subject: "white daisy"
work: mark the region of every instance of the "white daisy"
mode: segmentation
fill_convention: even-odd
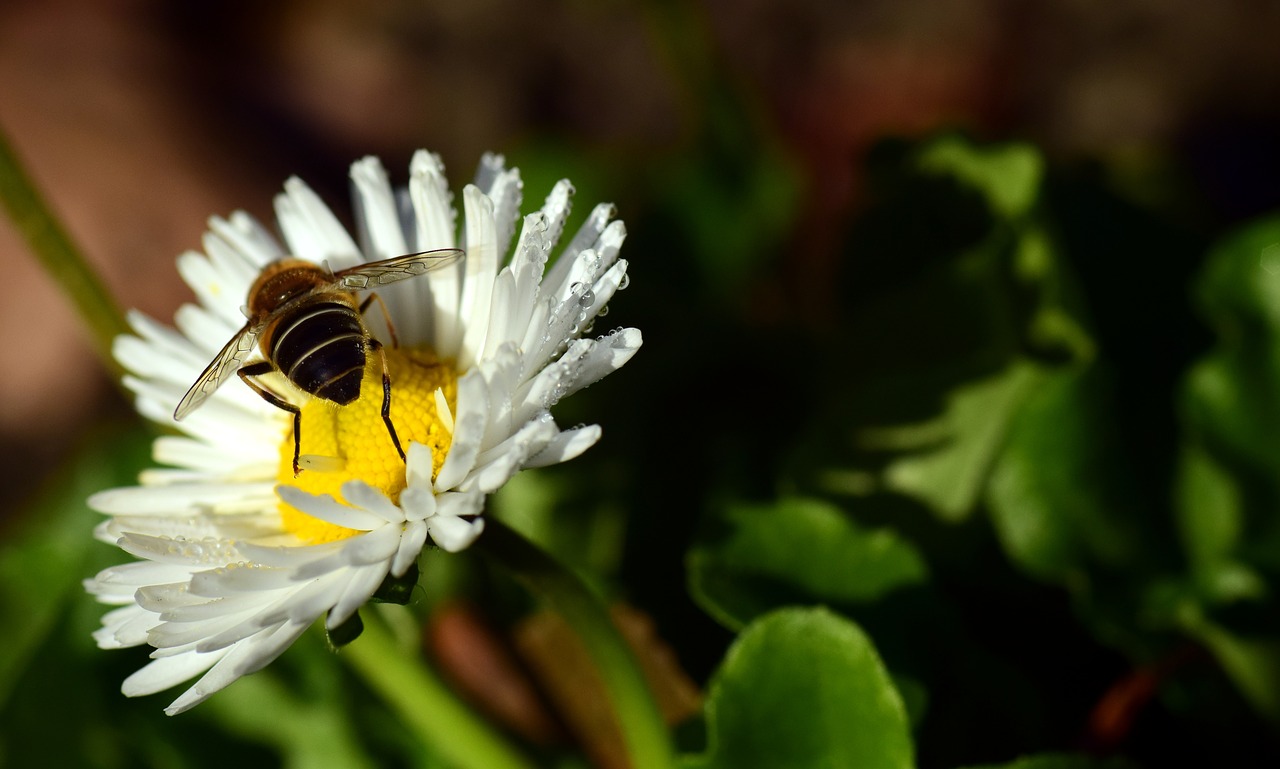
[[[179,256],[178,269],[200,302],[179,308],[173,329],[135,311],[129,319],[136,336],[119,337],[114,348],[142,415],[183,433],[155,440],[154,459],[168,467],[145,470],[139,486],[103,491],[88,502],[109,517],[96,534],[139,560],[105,570],[85,583],[88,591],[115,608],[94,636],[103,649],[151,644],[153,661],[125,680],[122,691],[129,697],[155,693],[204,674],[166,709],[170,715],[187,710],[231,682],[270,663],[322,614],[329,630],[341,629],[382,586],[415,578],[417,557],[429,542],[451,552],[465,548],[482,533],[484,499],[520,470],[575,458],[601,437],[598,425],[561,430],[548,412],[557,401],[622,366],[642,344],[638,329],[621,329],[592,339],[581,336],[626,278],[626,262],[617,257],[626,231],[609,205],[597,206],[548,270],[548,258],[563,230],[573,190],[567,180],[555,185],[541,210],[524,217],[513,252],[507,251],[518,222],[522,187],[518,172],[493,155],[483,157],[474,183],[463,190],[464,226],[455,234],[455,212],[438,157],[421,151],[412,158],[408,188],[393,190],[378,159],[364,158],[351,169],[359,246],[317,196],[298,179],[289,179],[275,206],[286,248],[244,212],[211,220],[203,252]],[[465,249],[465,261],[379,289],[399,344],[394,347],[377,310],[365,318],[385,344],[392,386],[391,417],[407,456],[400,459],[381,420],[381,366],[371,354],[359,400],[341,408],[284,384],[270,389],[301,408],[302,473],[294,477],[292,417],[239,382],[228,382],[180,424],[171,418],[177,403],[244,320],[241,306],[262,267],[288,254],[339,270],[406,254],[451,247]]]

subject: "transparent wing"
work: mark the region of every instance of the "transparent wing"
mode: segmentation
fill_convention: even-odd
[[[179,403],[174,413],[175,420],[180,420],[200,406],[228,379],[238,370],[253,351],[257,337],[264,324],[246,324],[230,339],[187,392]]]
[[[373,262],[335,272],[335,282],[343,288],[350,290],[373,289],[455,264],[463,257],[464,251],[460,249],[441,249],[411,254]]]

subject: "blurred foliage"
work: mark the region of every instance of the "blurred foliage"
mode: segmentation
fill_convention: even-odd
[[[662,157],[585,156],[548,137],[510,151],[532,191],[568,174],[586,202],[615,196],[627,225],[633,286],[618,295],[608,321],[642,328],[646,346],[628,368],[558,407],[560,423],[601,422],[604,442],[575,462],[523,475],[497,495],[492,510],[611,594],[642,608],[706,695],[702,716],[676,731],[684,767],[877,767],[1075,769],[1179,765],[1280,766],[1280,217],[1248,223],[1216,240],[1156,208],[1131,173],[1119,191],[1102,172],[1056,166],[1026,143],[980,143],[955,134],[881,142],[866,159],[867,199],[831,256],[832,283],[797,286],[788,244],[800,238],[804,179],[744,102],[712,76],[696,47],[675,54],[700,75],[688,87],[708,115]],[[0,766],[441,766],[337,663],[319,636],[307,636],[277,662],[176,720],[163,718],[157,698],[127,702],[115,690],[144,654],[96,651],[90,638],[100,612],[78,584],[117,555],[90,540],[95,519],[82,502],[91,491],[131,482],[148,458],[140,431],[102,430],[42,497],[1,549]],[[420,617],[440,602],[466,596],[504,626],[529,610],[528,597],[477,558],[427,553],[415,608]],[[535,749],[548,766],[583,766],[572,750]],[[817,312],[767,312],[815,296]]]

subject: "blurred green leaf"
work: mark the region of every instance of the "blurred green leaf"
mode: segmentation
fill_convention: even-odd
[[[1140,553],[1142,542],[1133,530],[1134,512],[1142,503],[1141,495],[1131,487],[1124,454],[1109,429],[1112,423],[1101,404],[1103,388],[1094,369],[1070,369],[1040,376],[1012,423],[995,465],[987,492],[988,507],[1004,548],[1014,561],[1037,578],[1058,582],[1083,578],[1092,564],[1113,568],[1124,566]]]
[[[1242,492],[1236,480],[1224,465],[1199,445],[1187,445],[1182,452],[1175,492],[1175,503],[1182,543],[1187,556],[1197,594],[1211,605],[1227,604],[1242,600],[1262,600],[1268,591],[1261,575],[1237,559],[1235,554],[1245,522]]]
[[[312,689],[303,696],[280,680],[275,667],[241,679],[202,706],[227,732],[271,747],[279,753],[282,769],[366,769],[377,765],[367,754],[358,737],[350,709],[351,700],[343,692],[339,665],[319,640],[319,633],[310,633],[290,647],[288,663],[297,668],[307,656],[306,688]]]
[[[919,154],[919,166],[929,172],[949,174],[981,191],[995,213],[1007,220],[1029,213],[1035,202],[1043,174],[1043,161],[1038,151],[1033,146],[1022,144],[1009,144],[980,147],[958,137],[948,135],[929,145]]]
[[[141,431],[104,430],[89,440],[63,472],[57,474],[30,510],[0,546],[0,621],[5,629],[5,643],[0,645],[0,707],[4,707],[15,681],[72,601],[89,601],[80,588],[82,579],[92,576],[92,566],[101,547],[92,537],[93,528],[102,518],[85,505],[89,495],[109,487],[134,483],[138,469],[149,453],[150,436]]]
[[[266,766],[270,757],[217,729],[203,710],[174,719],[164,715],[157,697],[127,699],[119,692],[122,679],[147,662],[144,649],[106,651],[96,648],[90,635],[107,609],[82,591],[81,581],[100,569],[126,559],[118,550],[96,541],[91,532],[102,517],[87,508],[85,498],[105,488],[135,483],[138,470],[149,460],[151,434],[143,429],[111,426],[93,429],[83,446],[52,482],[4,545],[0,560],[0,591],[6,642],[0,645],[4,697],[0,705],[0,766],[72,766],[90,769],[195,769],[232,764],[239,766]]]
[[[1280,397],[1280,221],[1280,216],[1256,221],[1224,239],[1212,249],[1195,288],[1199,308],[1218,336],[1215,347],[1192,367],[1185,380],[1181,404],[1188,435],[1181,454],[1175,493],[1177,521],[1194,588],[1180,603],[1177,616],[1183,629],[1207,647],[1250,704],[1267,719],[1280,723],[1280,628],[1276,578],[1280,573]]]
[[[1015,412],[1040,379],[1038,367],[1023,361],[1018,361],[994,376],[958,387],[950,393],[945,411],[934,423],[906,428],[912,431],[938,433],[937,447],[916,452],[893,461],[884,472],[884,484],[889,489],[927,502],[943,519],[958,520],[968,515],[980,493]],[[886,428],[875,432],[876,440],[894,444],[902,434],[903,428]]]
[[[1218,335],[1217,345],[1189,371],[1181,403],[1191,445],[1182,470],[1188,475],[1180,483],[1179,520],[1192,562],[1201,566],[1231,557],[1249,565],[1280,573],[1280,442],[1275,438],[1280,432],[1280,264],[1267,256],[1280,251],[1280,216],[1256,222],[1222,241],[1212,250],[1196,288],[1199,307]]]
[[[898,177],[933,179],[906,186],[913,194],[889,197],[890,210],[873,209],[855,255],[860,261],[878,262],[880,250],[902,262],[933,253],[928,263],[888,292],[873,292],[847,337],[854,340],[846,358],[857,365],[834,375],[857,383],[840,394],[844,400],[874,405],[872,414],[838,404],[823,410],[819,431],[843,430],[842,442],[808,464],[820,468],[817,482],[823,491],[861,495],[884,492],[906,496],[924,503],[942,520],[955,523],[967,519],[981,502],[993,466],[1016,416],[1044,378],[1061,365],[1087,363],[1096,353],[1071,281],[1039,212],[1044,161],[1033,147],[1020,144],[980,145],[949,135],[904,153],[896,165],[882,171],[884,187],[892,192],[904,186]],[[909,210],[923,205],[945,209],[960,221],[940,220],[956,232],[916,246],[917,254],[900,253],[900,242],[920,239],[920,221],[894,213],[898,207]]]
[[[928,569],[913,545],[888,528],[870,529],[857,525],[839,508],[816,500],[788,498],[771,505],[730,504],[716,522],[721,535],[692,549],[688,566],[691,593],[700,606],[727,627],[737,630],[762,614],[789,604],[827,604],[841,608],[873,602],[900,588],[926,582]]]
[[[1280,723],[1280,640],[1273,636],[1261,637],[1232,632],[1202,615],[1189,606],[1183,617],[1185,629],[1212,652],[1224,671],[1254,708],[1262,715],[1274,723]]]
[[[1182,452],[1177,482],[1176,501],[1184,546],[1194,570],[1201,570],[1214,564],[1229,556],[1238,542],[1243,526],[1243,514],[1241,492],[1228,470],[1200,445],[1187,445]]]
[[[903,703],[868,637],[854,624],[823,609],[786,609],[761,617],[745,629],[729,651],[711,683],[706,707],[709,748],[703,756],[687,756],[682,764],[690,769],[753,769],[852,767],[860,769],[906,769],[913,766],[913,749]]]

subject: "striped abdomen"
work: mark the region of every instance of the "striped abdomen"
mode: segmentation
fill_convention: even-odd
[[[284,375],[301,390],[341,405],[349,404],[359,396],[366,361],[367,335],[357,311],[351,306],[340,301],[325,299],[299,307],[280,320],[271,337],[269,358]]]

